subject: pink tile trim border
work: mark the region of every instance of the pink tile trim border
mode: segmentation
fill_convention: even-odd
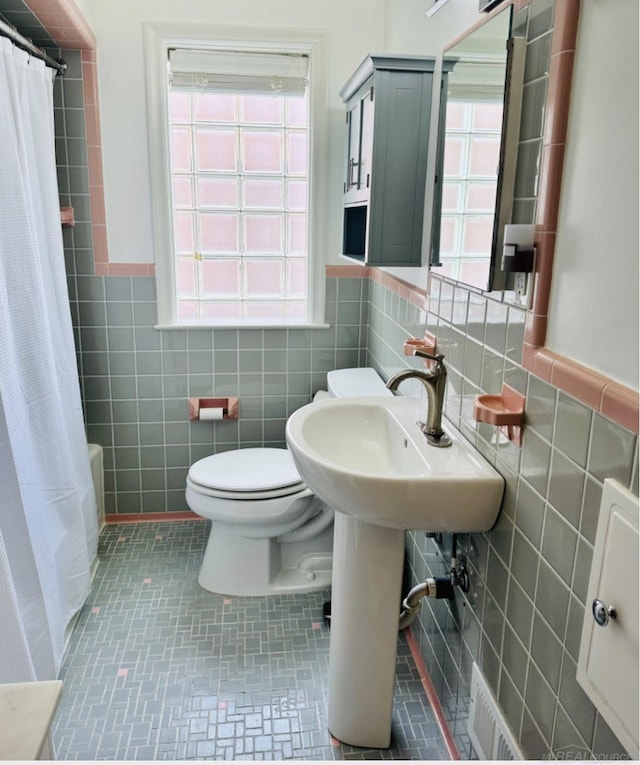
[[[93,50],[96,46],[95,36],[80,10],[73,0],[25,0],[25,4],[39,20],[60,48],[82,50]]]
[[[94,253],[94,270],[97,276],[149,276],[155,273],[155,264],[141,263],[114,263],[109,261],[107,240],[98,91],[96,44],[95,35],[73,0],[25,0],[26,4],[61,48],[81,50],[88,161],[89,189]]]
[[[638,393],[616,382],[611,381],[605,384],[602,394],[600,405],[600,413],[622,425],[633,432],[639,433],[639,400]]]
[[[191,511],[173,511],[169,512],[133,513],[113,514],[106,514],[105,521],[106,525],[121,524],[129,524],[164,521],[203,521],[204,519]]]
[[[533,302],[533,311],[527,317],[523,358],[524,367],[550,382],[558,356],[548,353],[544,346],[546,338],[548,312],[552,275],[565,146],[566,140],[580,4],[579,0],[565,0],[556,4],[552,42],[552,52],[545,110],[545,122],[543,130],[543,149],[541,161],[536,227],[536,243],[539,254],[536,265],[537,276]],[[578,389],[572,384],[568,393],[575,395]],[[561,377],[562,380],[575,380],[575,376]]]
[[[409,626],[404,632],[415,664],[421,679],[425,693],[434,713],[438,725],[451,760],[461,760],[460,754],[440,703],[438,696],[432,683],[417,642]]]
[[[327,278],[365,278],[369,276],[371,269],[366,266],[362,266],[353,264],[355,265],[328,265],[325,270]]]

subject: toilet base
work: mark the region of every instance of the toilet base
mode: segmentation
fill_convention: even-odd
[[[331,588],[332,570],[333,525],[310,541],[283,543],[270,539],[249,539],[241,535],[240,530],[235,527],[212,522],[208,541],[198,579],[200,586],[209,591],[225,595],[256,596],[317,591]]]

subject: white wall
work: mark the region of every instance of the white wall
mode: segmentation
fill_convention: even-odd
[[[204,24],[267,26],[326,30],[328,36],[330,136],[328,146],[329,188],[337,191],[328,194],[327,247],[331,262],[337,262],[341,244],[341,200],[344,115],[338,91],[367,53],[383,51],[385,46],[385,0],[267,0],[232,0],[214,3],[209,0],[108,0],[81,0],[84,13],[97,38],[98,68],[109,259],[113,262],[154,262],[149,171],[143,39],[142,25],[144,21],[198,22]]]
[[[638,0],[583,0],[582,4],[560,210],[560,221],[554,266],[547,345],[556,352],[577,360],[638,390],[638,300],[639,270],[638,216],[639,208],[638,185],[639,145],[638,122],[639,83],[638,78]]]

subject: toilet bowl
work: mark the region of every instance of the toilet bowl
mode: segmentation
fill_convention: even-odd
[[[212,523],[198,581],[203,588],[216,593],[231,595],[261,595],[311,591],[328,588],[331,583],[333,536],[333,511],[304,485],[287,448],[247,448],[228,451],[206,457],[193,464],[189,470],[185,496],[190,509]],[[320,392],[313,398],[377,395],[392,395],[373,368],[335,370],[328,373],[328,392]]]

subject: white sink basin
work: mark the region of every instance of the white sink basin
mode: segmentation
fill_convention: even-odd
[[[447,448],[437,448],[429,445],[416,423],[424,418],[426,402],[423,398],[398,396],[319,400],[298,410],[289,418],[286,430],[287,442],[301,476],[314,492],[336,510],[368,523],[389,528],[432,531],[467,532],[486,531],[492,527],[499,513],[505,481],[463,436],[445,420],[444,427],[454,444]]]
[[[390,742],[399,612],[398,596],[401,592],[406,530],[469,532],[489,530],[497,518],[503,494],[504,480],[455,428],[444,422],[444,427],[453,444],[446,448],[431,447],[416,423],[425,417],[426,399],[399,396],[320,400],[296,411],[288,420],[285,437],[300,473],[311,490],[335,509],[327,725],[334,738],[356,747],[388,747]]]

